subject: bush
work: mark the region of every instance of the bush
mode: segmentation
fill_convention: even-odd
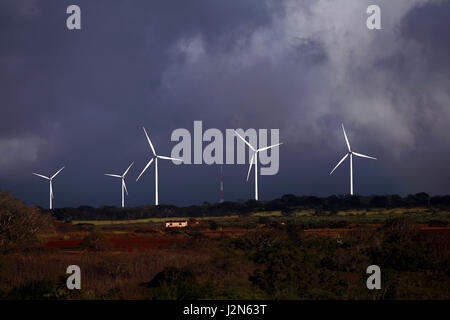
[[[89,250],[98,251],[106,250],[112,247],[109,241],[105,235],[97,231],[93,231],[87,236],[84,239],[80,245],[81,247]]]
[[[49,213],[43,213],[38,207],[28,207],[21,201],[12,197],[9,193],[0,191],[0,252],[20,251],[37,245],[39,242],[38,235],[43,232],[48,232],[53,230],[53,219]]]
[[[166,267],[163,271],[159,272],[151,281],[145,284],[149,288],[151,289],[152,299],[157,300],[197,300],[210,295],[212,289],[210,285],[202,286],[197,283],[194,274],[189,269],[180,269],[173,267]]]
[[[417,235],[419,231],[419,228],[417,224],[409,218],[394,218],[386,221],[381,228],[383,232],[387,237],[387,241],[391,242],[395,242],[399,241],[408,240]]]
[[[213,230],[217,230],[219,226],[218,225],[216,221],[212,220],[207,222],[209,222],[210,229]]]
[[[253,229],[257,228],[257,223],[252,221],[247,221],[242,224],[242,227],[246,229]]]
[[[268,224],[273,220],[269,217],[265,216],[260,216],[258,219],[258,223],[261,224]]]
[[[281,211],[281,214],[286,217],[290,217],[295,216],[295,212],[294,209],[286,206],[287,207],[283,207]]]
[[[22,285],[13,288],[11,291],[4,295],[7,300],[48,300],[67,299],[67,290],[53,281],[46,279],[43,280],[34,280]]]
[[[448,225],[449,224],[445,221],[441,220],[432,220],[428,222],[428,225],[431,227],[447,227]]]

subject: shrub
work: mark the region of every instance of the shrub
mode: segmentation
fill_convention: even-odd
[[[410,218],[394,218],[386,221],[381,229],[386,236],[388,241],[393,242],[401,241],[403,240],[410,239],[419,233],[419,229],[418,225],[413,222]]]
[[[428,222],[428,225],[431,227],[447,227],[448,225],[449,224],[445,221],[441,220],[432,220]]]
[[[269,218],[270,217],[264,216],[260,216],[258,219],[258,223],[261,224],[268,224],[273,220]]]
[[[65,288],[63,288],[53,281],[46,279],[41,280],[34,280],[24,284],[15,287],[9,292],[4,296],[8,300],[48,300],[67,299],[67,292]]]
[[[210,229],[213,230],[217,230],[219,226],[218,225],[216,221],[212,220],[207,222],[209,222]]]
[[[173,267],[167,267],[160,272],[149,282],[144,285],[151,289],[152,299],[157,300],[195,300],[209,295],[212,289],[210,285],[202,286],[197,283],[194,274],[189,269],[180,269]]]
[[[111,245],[109,241],[105,235],[100,232],[96,231],[92,231],[88,236],[86,236],[80,245],[83,248],[90,250],[96,251],[100,251],[110,249]]]
[[[287,207],[282,208],[281,213],[282,215],[286,217],[290,217],[295,216],[295,212],[294,209],[286,206]]]
[[[242,227],[246,229],[253,229],[257,228],[257,226],[256,222],[250,221],[246,221],[248,222],[243,223]]]
[[[28,207],[21,201],[12,197],[9,193],[0,191],[0,252],[19,251],[35,246],[39,243],[38,235],[43,232],[53,231],[53,219],[49,213],[43,213],[38,207]]]

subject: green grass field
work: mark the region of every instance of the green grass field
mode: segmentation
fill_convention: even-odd
[[[180,220],[181,221],[191,219],[188,217],[178,217],[164,218],[150,217],[152,218],[141,219],[119,220],[73,220],[71,224],[91,224],[97,226],[119,225],[130,224],[162,224],[168,221],[176,221]],[[219,221],[236,219],[240,216],[236,215],[231,216],[215,217],[197,217],[194,219],[199,220]]]
[[[195,220],[203,220],[214,221],[219,224],[228,225],[244,221],[249,222],[254,222],[264,217],[274,220],[286,221],[293,220],[309,223],[320,222],[331,222],[364,223],[380,223],[388,219],[398,217],[410,217],[418,223],[427,223],[431,221],[437,220],[450,223],[450,211],[425,208],[417,207],[419,208],[370,209],[372,210],[350,210],[334,212],[327,211],[317,212],[311,209],[305,210],[296,210],[289,216],[283,216],[281,211],[256,212],[242,218],[237,214],[219,217],[196,217]],[[144,219],[118,220],[75,220],[71,222],[74,224],[89,224],[101,227],[105,226],[134,225],[141,225],[145,224],[154,225],[163,225],[166,221],[181,220],[186,220],[190,217],[180,217],[162,218],[152,217]]]

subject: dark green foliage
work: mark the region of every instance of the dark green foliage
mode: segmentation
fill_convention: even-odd
[[[7,253],[5,252],[26,250],[36,246],[39,242],[37,236],[41,233],[51,231],[53,227],[53,219],[48,213],[44,213],[36,207],[27,207],[24,203],[19,200],[14,198],[8,193],[0,191],[0,252]]]
[[[428,222],[428,225],[431,227],[447,227],[448,225],[449,224],[445,221],[439,220],[432,220]]]
[[[111,246],[111,244],[108,239],[103,233],[97,231],[93,231],[87,236],[86,236],[80,245],[80,247],[90,250],[95,251],[100,251],[109,249]]]
[[[145,285],[151,289],[151,293],[152,299],[159,300],[194,300],[203,298],[209,295],[212,290],[211,284],[201,285],[197,283],[195,276],[192,271],[185,269],[180,269],[173,267],[166,267],[164,270],[155,275],[153,279]]]
[[[53,215],[60,220],[110,220],[133,219],[143,219],[153,217],[167,218],[186,217],[224,216],[237,214],[241,216],[254,212],[271,211],[280,211],[285,217],[290,217],[296,209],[313,209],[316,216],[332,215],[342,210],[361,209],[369,210],[373,208],[419,207],[440,208],[450,208],[450,196],[439,196],[431,197],[425,193],[420,193],[403,198],[397,195],[353,196],[338,196],[334,195],[324,198],[309,196],[284,195],[282,198],[269,201],[260,201],[250,200],[242,202],[205,203],[201,205],[194,205],[186,207],[180,207],[165,205],[154,206],[152,205],[136,207],[120,208],[108,206],[104,206],[97,208],[86,206],[75,208],[61,208],[52,210]]]
[[[68,290],[59,283],[49,280],[45,279],[43,280],[34,280],[22,285],[18,286],[14,288],[8,293],[4,294],[4,298],[7,300],[51,300],[66,299],[68,296]]]
[[[219,226],[218,225],[216,221],[212,220],[210,222],[209,220],[209,225],[211,230],[217,230]]]
[[[272,222],[272,219],[270,217],[264,216],[262,216],[258,218],[258,223],[261,224],[268,224]]]
[[[281,210],[281,214],[286,217],[290,217],[293,216],[295,211],[294,210],[292,207],[284,206]]]
[[[251,232],[236,240],[231,241],[229,246],[235,250],[243,250],[245,256],[256,266],[249,278],[250,282],[272,299],[399,299],[411,297],[412,293],[421,290],[426,294],[440,281],[449,284],[450,246],[448,238],[429,236],[418,232],[417,225],[408,219],[390,219],[379,229],[366,229],[358,228],[339,238],[314,236],[304,236],[301,225],[292,223],[274,230],[264,230]],[[382,270],[383,291],[368,291],[364,283],[368,276],[365,272],[367,267],[373,264],[379,265]],[[450,291],[441,288],[430,296],[450,298]],[[424,279],[429,279],[430,284]]]

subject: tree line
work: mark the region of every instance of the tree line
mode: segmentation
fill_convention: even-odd
[[[206,217],[247,214],[253,212],[280,211],[284,214],[288,215],[295,210],[337,211],[346,210],[354,210],[384,208],[388,209],[393,208],[423,207],[438,208],[450,208],[450,196],[430,196],[424,192],[403,197],[396,195],[348,196],[333,195],[326,197],[285,195],[280,198],[269,201],[261,201],[249,200],[241,202],[205,203],[201,205],[196,205],[181,207],[170,205],[150,205],[122,208],[111,206],[92,207],[88,206],[58,208],[52,210],[53,216],[59,220],[109,220],[157,218],[192,217]]]

